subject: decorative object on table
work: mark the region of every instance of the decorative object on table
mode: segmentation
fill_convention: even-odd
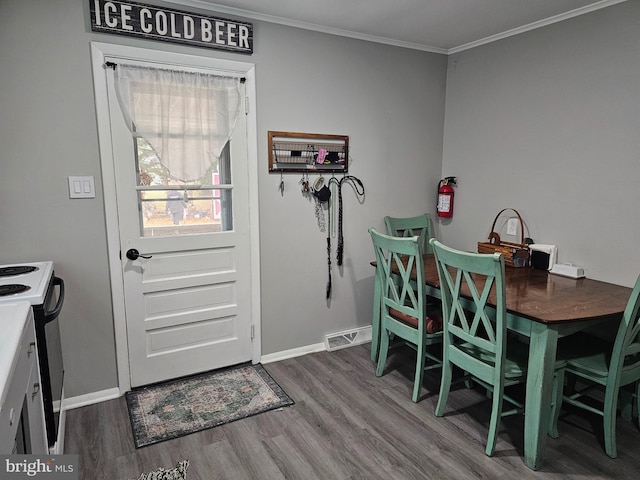
[[[547,270],[551,270],[557,262],[557,245],[531,244],[529,246],[531,260],[530,262],[532,267],[535,268]]]
[[[574,335],[568,336],[565,341],[559,344],[558,353],[559,361],[567,362],[563,372],[569,375],[565,394],[562,388],[553,389],[556,397],[552,403],[550,435],[554,437],[558,436],[557,424],[562,402],[568,403],[603,417],[605,453],[612,458],[617,458],[616,435],[616,422],[620,389],[626,386],[633,386],[632,391],[640,405],[640,276],[639,276],[626,306],[613,344],[607,341],[586,334],[580,335],[578,342]],[[580,380],[581,388],[576,391],[576,380]],[[562,375],[556,385],[563,385]],[[631,402],[630,393],[626,401]],[[587,396],[590,400],[582,401]],[[595,391],[596,395],[590,395]]]
[[[137,448],[221,425],[264,412],[293,404],[293,401],[271,377],[260,364],[252,365],[243,364],[239,366],[204,373],[138,389],[125,393],[135,443]]]
[[[507,318],[504,257],[496,254],[487,256],[455,250],[431,238],[437,266],[442,296],[444,335],[444,344],[441,386],[435,413],[437,417],[443,417],[451,386],[453,366],[458,367],[491,393],[492,402],[491,417],[485,453],[490,457],[494,454],[500,420],[502,416],[523,412],[523,405],[504,394],[504,387],[526,382],[528,351],[524,343],[507,341],[506,316]],[[489,293],[493,288],[495,292],[495,308],[488,303]],[[514,404],[515,409],[503,411],[504,399]],[[465,287],[471,294],[471,309],[468,298],[464,298],[462,292]]]
[[[493,222],[487,242],[478,242],[478,253],[488,254],[495,253],[499,253],[503,254],[505,262],[505,266],[518,267],[525,267],[529,265],[529,260],[530,254],[528,245],[534,242],[530,239],[524,237],[525,230],[524,223],[519,212],[511,208],[505,208],[498,213]],[[519,223],[520,231],[520,242],[518,243],[501,240],[500,236],[496,231],[496,224],[500,216],[507,210],[514,212]]]
[[[154,471],[148,473],[144,473],[139,476],[136,480],[186,480],[186,472],[189,465],[189,460],[178,461],[175,468],[170,469],[166,469],[161,467]]]
[[[561,264],[556,263],[549,271],[550,273],[558,275],[576,279],[585,277],[584,268],[571,263],[565,262]]]
[[[376,258],[376,282],[380,297],[380,344],[376,375],[381,377],[385,368],[389,349],[390,337],[401,338],[414,346],[417,353],[412,401],[417,402],[420,397],[425,369],[441,368],[441,359],[432,352],[433,346],[442,343],[442,324],[439,314],[433,315],[427,311],[427,305],[423,255],[419,243],[419,237],[400,238],[382,234],[370,227],[369,232],[371,236]],[[415,281],[410,278],[415,268]],[[432,360],[430,365],[426,365],[426,359]]]

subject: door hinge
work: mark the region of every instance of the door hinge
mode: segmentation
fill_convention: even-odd
[[[252,323],[251,328],[251,340],[253,340],[255,336],[255,327]]]
[[[249,111],[249,101],[248,97],[245,97],[245,115],[248,115]]]

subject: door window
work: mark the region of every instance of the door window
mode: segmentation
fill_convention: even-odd
[[[141,236],[145,237],[175,235],[212,233],[233,230],[231,165],[229,141],[225,146],[214,167],[201,180],[189,182],[173,179],[165,167],[160,162],[154,150],[144,138],[138,136],[135,141],[138,207],[140,216]]]
[[[199,71],[171,69],[129,64],[112,64],[115,74],[115,90],[127,126],[133,135],[136,171],[136,189],[141,237],[211,233],[231,230],[233,226],[231,164],[229,143],[240,111],[242,78],[225,77]]]

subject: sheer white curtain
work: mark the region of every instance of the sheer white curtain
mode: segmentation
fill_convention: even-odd
[[[241,106],[240,79],[195,72],[178,71],[122,64],[118,64],[115,69],[115,86],[118,100],[128,127],[134,136],[142,137],[152,146],[160,161],[172,178],[185,182],[199,181],[215,166],[225,145],[231,137]]]

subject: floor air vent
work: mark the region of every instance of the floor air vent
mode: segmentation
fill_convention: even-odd
[[[325,345],[327,351],[332,351],[364,343],[371,341],[372,337],[371,327],[364,327],[330,334],[325,336]]]

